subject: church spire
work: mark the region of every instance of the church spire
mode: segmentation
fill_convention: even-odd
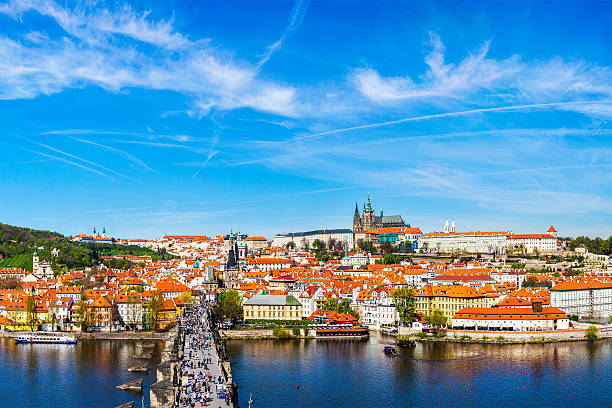
[[[369,211],[373,211],[372,209],[370,197],[370,195],[368,192],[368,198],[367,202],[366,211],[371,212]]]

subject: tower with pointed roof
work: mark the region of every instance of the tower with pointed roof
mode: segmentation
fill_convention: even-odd
[[[38,273],[39,263],[39,257],[37,251],[37,249],[36,246],[33,255],[33,270],[32,270],[35,275]]]
[[[363,230],[368,230],[374,228],[375,228],[374,217],[374,211],[372,207],[370,198],[370,194],[368,192],[368,197],[367,202],[363,215],[363,222],[362,224]]]
[[[359,212],[358,205],[359,204],[355,203],[355,211],[353,221],[353,231],[361,231],[361,217]]]
[[[368,199],[363,205],[363,212],[360,214],[357,203],[356,203],[353,221],[353,232],[361,232],[378,228],[399,227],[403,227],[407,226],[400,215],[385,216],[383,210],[381,203],[380,216],[376,215],[372,206],[370,195],[368,192]]]

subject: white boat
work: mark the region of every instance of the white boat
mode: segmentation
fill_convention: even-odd
[[[77,340],[74,336],[67,335],[62,333],[44,332],[32,332],[28,333],[25,333],[15,338],[17,343],[37,343],[60,344],[76,344]]]

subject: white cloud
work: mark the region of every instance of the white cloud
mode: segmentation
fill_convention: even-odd
[[[400,101],[427,100],[432,103],[440,103],[456,100],[490,104],[499,103],[533,104],[582,100],[612,97],[612,71],[609,67],[601,66],[580,60],[568,60],[558,57],[545,61],[524,61],[517,55],[504,59],[496,59],[488,56],[490,43],[486,42],[478,49],[456,64],[445,61],[445,48],[438,35],[432,34],[430,44],[433,50],[424,58],[428,69],[423,75],[415,79],[408,76],[398,77],[383,77],[377,70],[370,68],[354,69],[349,77],[359,92],[370,100],[380,104],[396,103]],[[590,110],[588,106],[580,106],[579,112],[603,114],[609,117],[609,107],[603,110],[594,105]],[[576,110],[570,106],[563,109]]]
[[[137,13],[126,5],[113,9],[101,7],[97,1],[81,7],[65,8],[50,0],[16,0],[0,6],[0,13],[20,21],[26,13],[32,12],[52,18],[65,32],[62,36],[49,37],[49,33],[29,31],[20,37],[12,38],[0,35],[0,71],[4,73],[0,79],[0,99],[18,99],[58,93],[65,89],[96,85],[114,93],[132,87],[159,90],[168,90],[186,94],[193,100],[195,108],[205,113],[212,108],[228,109],[245,108],[285,115],[295,115],[295,90],[290,86],[257,78],[255,68],[248,64],[234,61],[232,57],[211,46],[209,40],[194,41],[175,31],[171,21],[154,21],[149,12]]]

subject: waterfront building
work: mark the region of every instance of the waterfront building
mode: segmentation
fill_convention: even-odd
[[[324,292],[322,287],[317,285],[310,285],[304,289],[297,299],[301,303],[302,307],[302,318],[306,318],[310,316],[313,312],[317,310],[317,306],[315,300],[322,297]]]
[[[431,315],[437,309],[441,310],[450,322],[458,311],[466,307],[489,307],[497,303],[499,297],[487,295],[482,291],[471,287],[456,285],[453,286],[443,285],[434,286],[427,284],[416,292],[415,311],[424,315]]]
[[[599,318],[603,318],[607,320],[612,314],[612,282],[605,282],[583,278],[575,281],[568,281],[560,282],[553,286],[550,291],[550,297],[551,305],[559,308],[569,315],[576,315],[580,317]]]
[[[114,315],[113,310],[113,306],[111,300],[105,296],[100,296],[87,306],[87,311],[90,324],[89,328],[92,328],[97,331],[111,331],[113,324],[113,319]]]
[[[360,321],[364,326],[373,327],[379,330],[383,327],[395,326],[399,320],[399,316],[396,308],[394,305],[386,304],[365,304],[359,309],[362,313]]]
[[[72,297],[64,297],[54,301],[49,304],[48,311],[49,316],[47,321],[50,323],[49,329],[54,330],[59,330],[63,331],[70,330],[74,330],[73,323],[72,309],[74,304],[74,301]]]
[[[122,293],[117,295],[114,300],[117,314],[117,327],[124,329],[142,329],[142,302],[141,295],[137,292],[128,292],[126,293]]]
[[[532,331],[541,331],[564,330],[569,329],[569,320],[566,314],[560,309],[556,307],[542,307],[542,304],[534,302],[532,307],[505,308],[497,307],[467,307],[460,310],[453,316],[452,323],[452,329],[470,330],[511,331],[519,331],[523,332]]]
[[[243,315],[245,320],[255,319],[276,320],[302,320],[302,304],[291,295],[273,295],[257,294],[252,297],[243,303]]]

